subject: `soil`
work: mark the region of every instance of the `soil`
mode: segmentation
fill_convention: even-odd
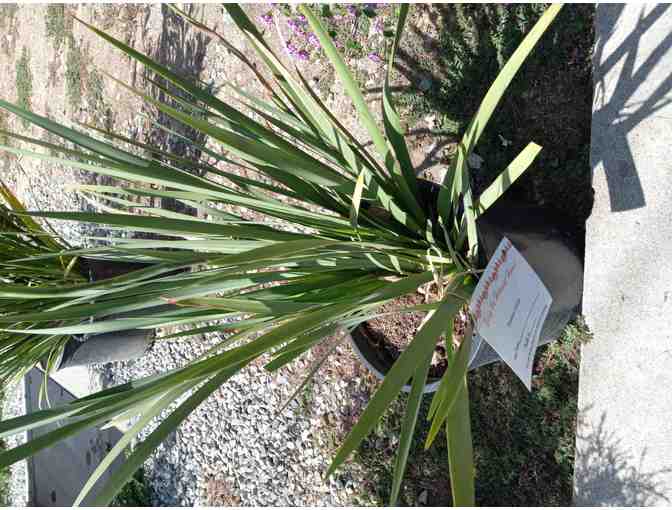
[[[556,211],[570,222],[577,236],[583,238],[586,220],[592,209],[591,167],[589,155],[593,89],[591,59],[594,36],[593,19],[595,8],[592,4],[572,4],[564,7],[517,74],[494,113],[474,152],[484,159],[480,167],[471,169],[472,186],[476,195],[483,191],[509,162],[532,140],[544,148],[525,174],[506,193],[520,202],[531,203]],[[545,4],[418,4],[410,12],[406,31],[395,66],[398,72],[396,80],[399,101],[406,106],[402,115],[409,131],[411,156],[422,176],[431,180],[441,179],[458,141],[484,95],[506,61],[544,11]],[[424,159],[437,160],[439,168],[433,172],[423,170]]]
[[[239,496],[235,495],[235,491],[231,484],[223,479],[212,477],[206,483],[206,493],[207,495],[206,506],[214,506],[225,507],[240,506],[241,500]]]
[[[411,312],[407,313],[396,313],[372,319],[364,323],[362,328],[373,348],[385,350],[396,360],[413,339],[420,328],[427,312]],[[411,293],[391,301],[383,305],[377,311],[381,313],[392,311],[401,308],[405,308],[425,303],[425,297],[419,293]],[[429,378],[439,378],[445,373],[447,365],[446,351],[440,340],[436,345],[429,372]]]

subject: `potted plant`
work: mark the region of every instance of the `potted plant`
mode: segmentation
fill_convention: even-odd
[[[347,91],[373,143],[373,154],[341,124],[317,97],[297,70],[289,71],[239,5],[224,6],[270,74],[270,79],[224,38],[176,9],[196,27],[220,39],[257,77],[267,96],[257,97],[226,83],[239,94],[240,106],[235,107],[92,26],[88,27],[119,50],[187,93],[187,97],[172,97],[182,107],[176,108],[125,85],[163,113],[209,137],[226,151],[225,155],[200,147],[219,161],[243,167],[254,179],[217,164],[190,161],[153,149],[145,158],[1,100],[0,107],[76,145],[75,149],[23,137],[27,141],[64,155],[57,157],[6,147],[10,151],[122,179],[130,183],[119,187],[83,186],[80,191],[113,204],[105,213],[37,212],[32,216],[92,222],[169,236],[162,240],[118,239],[109,247],[47,253],[51,259],[75,255],[117,257],[152,265],[101,281],[63,285],[47,291],[19,284],[0,288],[0,299],[22,299],[34,311],[17,315],[7,308],[0,318],[5,335],[73,335],[186,325],[190,328],[171,337],[205,330],[234,332],[214,348],[179,369],[117,386],[59,407],[0,422],[0,438],[64,419],[62,427],[22,446],[0,454],[0,466],[11,464],[87,427],[100,426],[122,418],[137,417],[135,423],[93,473],[76,502],[80,503],[107,467],[151,420],[178,399],[180,403],[136,448],[96,496],[95,504],[107,504],[159,443],[203,400],[234,374],[262,355],[269,355],[268,370],[277,370],[329,337],[333,347],[364,322],[381,316],[380,307],[425,286],[431,287],[432,300],[394,310],[398,313],[427,312],[417,332],[399,354],[361,417],[336,454],[328,475],[343,463],[411,380],[391,499],[397,498],[436,341],[445,337],[446,366],[430,410],[431,427],[429,443],[446,424],[452,492],[456,504],[469,505],[474,503],[473,470],[466,375],[473,344],[467,320],[463,336],[452,341],[453,322],[469,299],[479,275],[479,221],[511,183],[519,177],[542,148],[531,142],[482,195],[472,195],[466,161],[515,73],[561,8],[550,7],[503,68],[465,133],[444,181],[435,188],[437,200],[424,203],[389,87],[395,52],[401,38],[408,6],[400,5],[398,27],[390,50],[382,100],[383,126],[381,130],[332,40],[309,6],[299,8]],[[135,214],[139,197],[168,197],[200,211],[206,219],[154,208]],[[113,133],[106,133],[113,139],[128,141]]]
[[[29,216],[25,215],[25,207],[4,183],[0,182],[0,214],[2,257],[0,261],[0,278],[5,285],[39,288],[43,292],[74,282],[97,281],[121,275],[147,266],[147,264],[117,260],[103,260],[76,256],[54,256],[69,250],[67,244],[57,239]],[[3,342],[0,351],[0,381],[17,381],[32,367],[39,364],[47,373],[68,367],[127,360],[139,357],[149,348],[154,337],[153,330],[127,330],[108,334],[80,336],[74,335],[42,335],[38,338],[34,335],[3,333]],[[15,296],[2,301],[2,314],[20,314],[34,311],[34,301],[17,301]]]
[[[3,248],[0,257],[0,280],[4,286],[27,287],[39,289],[43,292],[73,283],[98,280],[127,272],[142,265],[112,260],[108,261],[67,256],[53,256],[68,250],[67,244],[58,240],[30,217],[22,214],[25,210],[24,206],[5,184],[0,181],[0,244]],[[34,335],[3,332],[0,336],[3,340],[0,347],[0,380],[4,382],[17,381],[34,366],[39,364],[47,372],[55,371],[65,367],[131,359],[141,356],[149,346],[153,337],[153,331],[129,330],[106,335],[93,335],[85,339],[70,335]],[[16,296],[0,299],[0,314],[19,315],[34,311],[34,302]]]
[[[565,219],[550,211],[533,205],[513,202],[503,197],[477,220],[480,254],[478,266],[483,268],[494,253],[504,235],[511,240],[545,284],[554,299],[540,334],[539,346],[556,340],[568,322],[578,314],[582,295],[583,267],[580,241],[573,237],[572,230]],[[361,324],[351,332],[352,345],[364,364],[378,377],[382,379],[399,356],[399,344],[403,345],[410,332],[411,338],[421,321],[421,312],[405,314],[392,314],[392,319],[387,315]],[[467,368],[472,369],[501,360],[495,350],[475,331]],[[438,389],[441,378],[447,367],[444,347],[438,343],[435,349],[435,361],[431,366],[424,392],[431,393]],[[409,296],[419,302],[427,298],[419,292],[398,299],[407,301]],[[392,302],[380,308],[393,310],[396,303]],[[408,384],[402,388],[408,393],[412,387]],[[458,331],[465,326],[458,321]],[[463,314],[461,322],[467,318]]]

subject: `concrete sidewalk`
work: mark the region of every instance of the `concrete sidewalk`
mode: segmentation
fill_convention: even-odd
[[[89,428],[54,445],[41,451],[28,459],[28,505],[47,507],[54,506],[63,507],[72,505],[85,483],[110,450],[123,435],[116,427],[103,429]],[[39,391],[43,381],[44,373],[34,368],[24,378],[26,406],[28,412],[39,410]],[[51,407],[57,407],[89,393],[83,389],[83,394],[74,395],[54,379],[49,378],[47,388]],[[111,474],[120,467],[123,462],[121,454],[102,476],[101,480],[83,502],[83,506],[88,506],[101,488],[110,478]],[[54,430],[58,424],[44,426],[28,432],[27,439],[29,441]],[[77,372],[70,372],[71,376]]]
[[[596,203],[587,227],[584,296],[584,313],[595,338],[582,349],[575,475],[575,505],[672,505],[672,5],[601,4],[597,6],[594,66],[595,93],[593,111],[591,160]]]

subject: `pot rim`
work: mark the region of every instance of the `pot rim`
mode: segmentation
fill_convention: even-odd
[[[356,338],[358,336],[365,337],[365,333],[357,333],[362,328],[363,322],[348,333],[348,339],[353,349],[367,369],[373,373],[379,380],[383,380],[392,365],[391,363],[383,373],[376,365],[377,363],[372,362],[363,348],[362,350]],[[472,344],[469,362],[468,369],[474,368],[472,365],[480,350],[483,340],[481,336],[474,333],[472,340]],[[441,382],[442,378],[430,378],[429,375],[423,389],[423,394],[429,394],[437,391]],[[410,393],[411,389],[411,384],[406,384],[401,388],[404,393]]]

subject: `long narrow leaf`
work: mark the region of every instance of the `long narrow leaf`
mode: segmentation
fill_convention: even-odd
[[[388,158],[389,147],[383,135],[380,131],[375,121],[357,84],[339,53],[333,41],[318,19],[309,7],[303,5],[298,8],[306,17],[311,27],[319,39],[322,47],[335,69],[344,86],[373,142],[384,161]]]
[[[406,410],[404,416],[393,476],[393,480],[390,497],[390,506],[397,506],[397,502],[401,485],[405,471],[408,457],[423,396],[423,391],[425,387],[433,353],[430,353],[425,360],[418,366],[414,375],[406,406]]]
[[[145,161],[131,154],[121,150],[109,144],[102,142],[82,133],[57,123],[49,119],[17,106],[0,99],[0,108],[4,108],[25,120],[61,137],[69,140],[96,153],[122,163],[126,163],[139,166],[147,165]]]
[[[390,88],[390,82],[396,53],[403,30],[408,11],[408,4],[401,4],[395,37],[390,53],[387,72],[385,78],[382,97],[383,109],[383,117],[385,132],[396,155],[397,160],[392,165],[392,174],[400,191],[400,197],[415,217],[419,225],[426,222],[425,216],[418,203],[418,188],[415,174],[403,133],[401,122],[393,103]]]
[[[502,69],[484,97],[477,112],[471,121],[458,147],[457,153],[451,165],[451,170],[446,173],[446,177],[439,195],[439,211],[445,222],[449,222],[451,207],[456,207],[456,197],[467,183],[460,182],[459,187],[454,183],[458,181],[469,181],[463,178],[467,170],[467,160],[485,128],[496,107],[518,71],[543,34],[562,8],[562,4],[553,4],[546,11],[521,43]],[[451,183],[450,179],[457,179]]]
[[[429,448],[437,435],[443,422],[449,414],[455,402],[468,368],[469,355],[471,351],[472,333],[468,330],[453,361],[449,366],[446,372],[443,376],[439,389],[435,394],[434,398],[437,402],[435,407],[433,400],[432,406],[435,410],[432,423],[425,444],[425,448]]]
[[[475,507],[475,490],[474,483],[475,473],[474,466],[468,391],[466,377],[461,380],[460,388],[454,405],[446,421],[446,429],[451,486],[453,505],[457,507]]]
[[[534,143],[529,143],[496,179],[484,190],[478,198],[475,208],[477,215],[481,215],[518,179],[532,163],[540,152],[542,147]]]
[[[91,490],[118,456],[129,446],[131,442],[149,423],[153,419],[167,408],[173,402],[189,388],[189,383],[177,387],[175,390],[169,392],[151,403],[152,405],[148,408],[131,428],[127,431],[122,436],[107,454],[89,477],[79,493],[73,504],[74,507],[80,506],[85,497],[89,494]]]
[[[238,364],[223,370],[213,377],[190,396],[157,427],[144,441],[139,444],[118,470],[114,472],[107,483],[97,495],[91,506],[108,506],[114,497],[132,477],[137,470],[152,452],[170,433],[174,431],[187,416],[223,383],[243,367],[250,360],[244,360]]]

